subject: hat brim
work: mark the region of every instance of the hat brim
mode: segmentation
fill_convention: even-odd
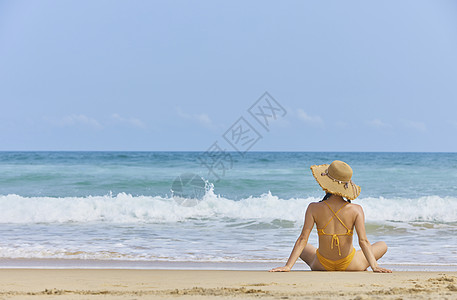
[[[329,164],[325,164],[321,165],[314,165],[310,167],[311,170],[314,177],[318,183],[325,192],[341,196],[347,199],[352,200],[356,199],[360,195],[361,187],[357,185],[353,184],[353,188],[350,184],[348,187],[345,187],[345,183],[332,180],[332,179],[325,175],[321,175],[329,168]]]

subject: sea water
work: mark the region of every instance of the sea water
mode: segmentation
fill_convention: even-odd
[[[457,153],[336,153],[268,152],[228,153],[230,161],[226,160],[225,167],[210,169],[202,163],[203,152],[0,152],[0,260],[37,259],[103,261],[231,263],[276,263],[280,265],[286,261],[301,230],[307,205],[321,199],[324,194],[314,179],[309,168],[313,164],[329,163],[337,159],[350,163],[354,172],[353,181],[363,188],[360,197],[353,202],[361,205],[365,211],[367,232],[370,242],[385,241],[390,248],[380,263],[395,265],[416,265],[457,266]],[[185,185],[177,192],[176,183],[193,175],[199,190]],[[317,235],[314,229],[308,242],[317,246]],[[357,237],[354,234],[354,245],[358,250]]]

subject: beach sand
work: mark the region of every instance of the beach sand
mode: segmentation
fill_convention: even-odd
[[[271,273],[264,271],[180,270],[75,269],[0,269],[0,299],[200,299],[251,299],[259,297],[273,299],[323,299],[335,297],[343,299],[457,299],[457,272],[395,272],[391,274],[377,274],[370,272],[325,272],[295,271],[287,273]]]

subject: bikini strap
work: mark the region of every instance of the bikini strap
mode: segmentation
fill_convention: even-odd
[[[339,211],[345,207],[348,203],[348,202],[343,205],[337,212],[334,212],[332,208],[324,201],[324,202],[332,212],[334,215],[327,223],[323,228],[320,229],[323,231],[325,229],[334,218],[335,216],[343,226],[347,229],[347,233],[346,234],[352,233],[352,230],[349,229],[337,215]]]
[[[332,212],[334,214],[324,227],[320,229],[317,229],[318,233],[318,235],[331,235],[332,237],[331,245],[331,249],[333,249],[334,245],[338,248],[338,252],[341,257],[341,251],[340,246],[339,235],[352,235],[352,230],[349,229],[337,215],[348,203],[344,204],[336,213],[324,200],[324,202]],[[336,216],[337,218],[340,222],[347,230],[348,231],[344,234],[328,234],[323,231],[334,218]]]

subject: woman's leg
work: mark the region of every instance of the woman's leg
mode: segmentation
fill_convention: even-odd
[[[307,263],[311,270],[316,271],[321,270],[325,270],[325,269],[320,263],[317,258],[316,253],[317,248],[312,245],[308,244],[307,244],[305,248],[302,252],[300,256],[301,259],[306,263]]]
[[[361,271],[366,270],[369,266],[369,264],[362,250],[358,250],[355,254],[353,259],[346,270],[349,271]],[[382,241],[372,244],[372,250],[376,260],[378,260],[386,253],[388,248],[387,247],[386,243]]]

